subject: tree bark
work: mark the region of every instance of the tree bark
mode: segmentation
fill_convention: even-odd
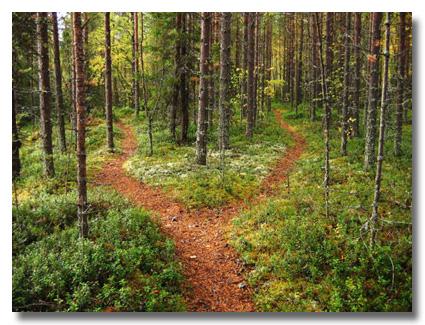
[[[372,32],[373,36],[372,41],[372,51],[368,58],[370,65],[369,87],[368,102],[368,109],[367,124],[365,144],[365,149],[364,166],[365,170],[369,170],[374,165],[374,161],[376,144],[376,122],[377,106],[379,94],[378,92],[379,74],[379,67],[380,45],[381,38],[380,27],[382,17],[382,13],[373,13],[372,28]]]
[[[189,117],[189,100],[188,77],[189,72],[188,69],[188,62],[187,34],[187,13],[182,13],[182,31],[181,58],[183,62],[182,66],[182,70],[180,74],[180,95],[182,115],[181,126],[181,142],[187,145],[188,139]]]
[[[297,63],[296,67],[295,80],[295,111],[297,115],[298,113],[298,105],[301,104],[302,98],[302,65],[303,43],[303,38],[304,30],[303,17],[301,13],[299,37],[298,52]]]
[[[347,11],[345,21],[344,50],[344,68],[343,95],[341,128],[341,146],[340,151],[343,156],[347,155],[347,150],[348,126],[348,108],[349,90],[350,58],[350,46],[349,41],[351,30],[351,13]]]
[[[353,133],[353,136],[358,137],[360,136],[359,130],[360,120],[360,95],[361,63],[361,54],[360,50],[361,44],[361,12],[356,12],[354,19],[354,48],[353,46],[355,60],[354,77],[354,84],[353,101],[352,114],[353,121],[351,125]]]
[[[399,39],[398,50],[398,72],[397,95],[396,118],[396,128],[394,146],[394,152],[395,156],[400,156],[402,152],[401,150],[402,134],[403,117],[404,105],[403,106],[404,98],[404,85],[406,77],[406,13],[400,12]]]
[[[43,152],[44,172],[46,176],[53,177],[55,174],[53,158],[52,133],[51,112],[51,94],[49,69],[48,30],[47,13],[41,12],[37,12],[37,30],[38,52],[39,80],[39,93],[40,115],[40,123]]]
[[[248,65],[247,93],[247,119],[246,134],[247,138],[252,138],[253,134],[254,122],[255,97],[254,88],[254,62],[255,40],[255,13],[247,13],[248,17],[248,51],[247,55]]]
[[[52,12],[53,39],[54,53],[55,82],[56,98],[56,109],[58,124],[58,131],[60,148],[61,152],[66,152],[66,137],[65,132],[64,111],[64,107],[62,85],[62,76],[60,56],[59,45],[58,29],[57,16],[56,12]]]
[[[181,33],[182,13],[178,12],[176,14],[176,23],[175,21],[176,26],[177,36],[175,44],[175,53],[174,62],[175,66],[174,79],[172,99],[172,103],[170,109],[170,122],[169,127],[171,136],[174,141],[176,140],[176,122],[177,112],[179,105],[180,84],[181,64],[181,47],[182,37]]]
[[[328,100],[326,73],[323,56],[323,50],[322,39],[320,31],[319,20],[319,14],[315,13],[315,18],[316,32],[318,36],[319,53],[319,57],[321,73],[322,97],[324,107],[325,111],[324,122],[325,154],[325,165],[324,167],[325,171],[324,178],[325,200],[325,211],[326,217],[329,217],[329,195],[330,173],[330,143],[329,139],[330,121],[330,117],[331,113]]]
[[[196,154],[196,163],[202,165],[206,165],[207,151],[207,131],[206,110],[208,103],[208,89],[209,67],[209,44],[211,20],[211,13],[203,12],[201,20],[201,39],[200,62],[200,75],[199,98],[199,102],[197,124]]]
[[[76,59],[76,90],[77,126],[77,163],[78,203],[78,217],[80,228],[80,237],[85,239],[88,235],[87,200],[86,158],[85,143],[86,111],[85,75],[85,63],[83,43],[83,37],[81,23],[81,13],[75,12],[73,16],[74,44]]]
[[[139,52],[138,45],[138,16],[137,12],[132,12],[133,34],[133,94],[134,98],[133,99],[133,104],[137,116],[140,110],[139,91],[139,63],[138,56]]]
[[[230,95],[231,61],[230,55],[231,51],[231,20],[232,14],[228,12],[223,12],[221,18],[221,42],[220,50],[221,54],[220,56],[221,60],[220,65],[220,86],[219,109],[220,114],[219,133],[219,149],[224,150],[229,148],[229,136],[230,118],[231,114],[230,109]]]
[[[104,16],[105,40],[105,112],[106,116],[107,138],[107,145],[110,152],[114,152],[113,127],[113,123],[112,100],[112,72],[111,49],[110,21],[110,13],[106,12]]]
[[[384,66],[381,97],[380,118],[378,153],[376,161],[376,170],[375,183],[374,198],[372,208],[372,213],[370,225],[370,231],[371,235],[370,240],[371,245],[373,245],[376,239],[377,230],[376,226],[378,221],[378,204],[380,196],[381,181],[382,175],[382,165],[384,157],[385,130],[386,124],[387,97],[388,87],[388,74],[390,50],[390,13],[386,13],[385,30]]]
[[[310,112],[310,120],[313,121],[316,119],[317,100],[318,92],[318,87],[317,83],[318,75],[318,67],[317,42],[318,39],[317,32],[314,22],[314,18],[313,13],[310,18],[311,30],[312,40],[312,44],[311,50],[312,52],[311,57],[312,73],[311,88],[312,97],[311,95]]]

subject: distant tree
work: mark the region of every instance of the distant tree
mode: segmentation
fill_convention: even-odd
[[[139,42],[138,37],[138,16],[137,12],[132,12],[132,25],[133,29],[132,38],[132,49],[133,47],[132,54],[133,54],[132,58],[133,84],[133,105],[137,116],[139,114],[140,106],[139,97],[140,99],[139,92],[139,62],[138,57],[139,51],[138,46]]]
[[[72,20],[74,40],[73,43],[75,56],[76,84],[76,99],[77,121],[77,173],[78,195],[78,218],[80,226],[80,237],[84,238],[88,236],[88,225],[87,210],[88,206],[87,201],[87,189],[86,166],[85,134],[86,122],[86,104],[85,81],[85,67],[84,48],[81,18],[81,12],[76,12],[72,14]]]
[[[176,19],[175,28],[177,33],[177,37],[175,43],[175,50],[174,61],[175,67],[173,88],[171,105],[170,108],[170,121],[169,126],[171,138],[175,141],[176,139],[176,122],[177,112],[179,105],[180,85],[181,63],[182,65],[181,58],[181,51],[182,37],[181,33],[182,17],[183,13],[177,11],[176,15]]]
[[[376,115],[379,93],[378,89],[379,81],[379,63],[380,49],[381,35],[380,26],[383,13],[375,12],[372,18],[372,43],[371,52],[368,57],[370,68],[369,84],[368,103],[367,123],[365,145],[364,166],[365,170],[369,170],[374,165],[374,161],[376,144]]]
[[[354,69],[354,83],[353,100],[351,114],[353,120],[351,124],[353,136],[359,137],[360,103],[360,92],[361,70],[361,35],[361,25],[362,15],[359,11],[354,14],[354,44],[353,48],[355,64]]]
[[[58,29],[57,16],[57,12],[52,12],[53,40],[53,46],[55,77],[56,103],[56,111],[58,123],[58,131],[60,148],[61,152],[65,152],[66,150],[65,122],[64,119],[64,105],[62,87],[62,75],[59,45]]]
[[[397,64],[398,72],[397,95],[396,118],[396,129],[394,145],[394,152],[395,156],[400,156],[402,152],[401,151],[402,129],[403,122],[404,100],[404,85],[406,77],[406,57],[407,59],[406,51],[407,53],[406,44],[406,13],[400,11],[400,18],[398,43],[398,66]]]
[[[107,145],[110,152],[114,152],[113,126],[112,98],[112,70],[111,47],[110,12],[105,12],[104,17],[105,46],[105,109],[107,133]]]
[[[220,66],[220,86],[219,109],[220,113],[219,134],[219,149],[224,150],[229,148],[229,132],[231,112],[230,101],[231,64],[231,60],[230,56],[231,50],[231,22],[232,14],[228,12],[223,12],[221,18],[221,29],[220,46],[221,52],[220,59],[221,57]]]
[[[45,175],[52,178],[55,174],[53,158],[52,132],[51,113],[51,92],[50,85],[49,62],[48,35],[48,22],[47,13],[43,12],[37,12],[37,36],[39,79],[39,92],[40,114],[40,126],[42,142],[44,169]]]
[[[203,11],[201,21],[201,39],[200,62],[200,75],[199,100],[197,126],[196,151],[196,163],[202,165],[206,165],[207,151],[207,131],[206,110],[208,103],[208,85],[207,81],[209,77],[209,57],[210,47],[209,49],[210,41],[209,43],[211,24],[211,13]]]
[[[247,53],[248,67],[247,90],[247,119],[246,134],[247,138],[252,138],[253,136],[254,123],[255,105],[254,79],[254,75],[255,43],[255,13],[247,13],[248,17],[248,46]]]
[[[328,93],[325,66],[323,56],[323,50],[322,39],[320,29],[320,20],[319,13],[315,13],[315,23],[316,31],[317,35],[319,35],[318,39],[320,67],[321,71],[322,99],[325,111],[324,122],[325,151],[324,181],[325,195],[325,207],[326,217],[330,216],[329,215],[329,195],[330,173],[330,139],[329,135],[330,127],[330,117],[331,113],[329,104],[328,99]]]
[[[376,239],[377,230],[376,226],[378,221],[378,205],[380,196],[382,172],[382,165],[384,157],[384,148],[385,136],[387,103],[388,81],[388,75],[390,51],[390,13],[386,13],[385,30],[385,37],[384,60],[382,87],[381,99],[380,116],[379,138],[378,145],[378,153],[376,161],[377,163],[376,168],[375,185],[372,214],[369,226],[371,235],[370,240],[371,245],[373,245]]]
[[[182,37],[181,48],[181,57],[182,63],[180,75],[180,94],[181,120],[181,142],[187,145],[188,139],[189,117],[189,89],[188,82],[189,84],[188,53],[188,47],[187,24],[187,13],[182,13],[181,32]]]
[[[350,46],[349,42],[351,30],[351,12],[345,13],[346,19],[345,25],[344,42],[344,52],[345,50],[344,59],[344,70],[343,93],[342,109],[341,120],[341,147],[340,149],[341,155],[347,155],[347,149],[348,127],[348,115],[349,107],[348,109],[349,92],[350,84],[349,86],[350,76]]]
[[[296,60],[295,75],[295,113],[298,114],[298,105],[300,105],[302,100],[302,79],[303,57],[302,59],[303,51],[304,29],[303,13],[299,13],[299,30],[298,41],[299,39],[298,46],[298,52]]]
[[[318,92],[318,82],[317,84],[319,66],[318,62],[317,47],[317,43],[318,39],[316,27],[314,21],[314,14],[311,14],[310,19],[312,44],[311,47],[311,64],[312,68],[311,89],[310,113],[310,120],[313,121],[316,119],[317,100]]]

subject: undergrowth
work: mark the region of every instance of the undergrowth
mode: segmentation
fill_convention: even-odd
[[[373,197],[374,172],[363,172],[363,153],[364,143],[362,139],[349,139],[348,157],[339,157],[340,135],[336,128],[331,131],[331,172],[330,217],[326,219],[324,210],[323,173],[323,142],[321,121],[312,123],[285,111],[285,118],[307,139],[308,147],[290,175],[289,189],[284,183],[278,195],[242,214],[235,219],[230,236],[232,244],[240,253],[252,270],[248,275],[248,281],[255,288],[254,301],[259,311],[412,311],[412,193],[411,126],[404,126],[403,141],[403,157],[397,158],[392,155],[392,135],[390,131],[386,144],[382,184],[382,194],[379,206],[380,215],[378,240],[373,249],[369,247],[366,233],[362,227],[370,216]]]
[[[113,154],[107,153],[105,141],[106,132],[103,120],[92,118],[88,127],[86,142],[88,155],[87,164],[89,180],[88,197],[89,238],[83,240],[78,237],[76,177],[76,159],[71,142],[67,153],[59,153],[55,146],[54,155],[56,177],[49,179],[43,176],[41,149],[39,143],[39,134],[29,124],[20,128],[23,145],[21,149],[22,175],[14,185],[13,198],[13,311],[181,311],[186,309],[179,289],[182,282],[181,267],[175,260],[174,244],[162,235],[159,228],[146,211],[131,207],[129,202],[108,187],[94,187],[94,175]],[[119,152],[121,132],[115,127],[115,137]],[[127,117],[128,112],[120,108],[117,113]],[[68,140],[73,136],[68,132]]]
[[[224,163],[221,163],[220,153],[217,147],[217,128],[209,130],[209,140],[207,162],[206,166],[197,165],[195,161],[196,152],[194,142],[187,146],[174,143],[169,136],[169,132],[166,125],[157,119],[154,125],[154,156],[147,156],[147,133],[146,124],[142,119],[133,121],[139,144],[139,151],[124,165],[130,174],[147,183],[154,186],[159,186],[190,208],[216,207],[237,199],[246,199],[256,191],[261,181],[270,171],[277,159],[283,155],[287,146],[291,144],[292,139],[281,129],[276,120],[274,114],[271,112],[266,114],[259,120],[252,140],[247,140],[245,136],[245,124],[237,121],[232,124],[230,131],[230,142],[231,148],[225,152]]]

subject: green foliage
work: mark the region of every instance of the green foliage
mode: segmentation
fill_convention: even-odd
[[[230,131],[230,137],[231,149],[226,151],[224,165],[224,179],[220,161],[220,154],[217,147],[216,128],[210,134],[207,162],[207,166],[200,166],[195,163],[195,151],[194,147],[178,146],[170,141],[167,128],[160,122],[156,122],[154,128],[154,155],[150,157],[145,155],[147,140],[146,123],[138,121],[134,122],[139,142],[139,153],[128,160],[124,166],[134,176],[149,184],[162,187],[173,196],[191,208],[208,207],[216,207],[236,199],[244,199],[255,193],[261,181],[269,172],[278,158],[284,154],[286,146],[291,143],[290,139],[277,123],[273,114],[265,114],[264,120],[259,121],[253,140],[248,141],[244,134],[244,124],[233,124]]]
[[[110,189],[88,186],[88,214],[90,234],[87,240],[78,239],[76,176],[76,162],[73,144],[69,143],[68,153],[62,154],[54,150],[56,177],[49,179],[43,176],[39,135],[30,125],[23,125],[20,130],[22,141],[21,156],[23,167],[21,176],[14,186],[13,226],[13,309],[17,311],[180,311],[185,309],[180,293],[181,273],[180,266],[175,262],[173,244],[161,234],[157,226],[145,211],[129,208],[130,203]],[[105,148],[106,132],[104,122],[91,117],[86,136],[88,182],[92,184],[92,176],[111,156]],[[115,109],[117,116],[124,117],[134,114],[129,108]],[[116,144],[120,145],[121,130],[115,128]],[[68,131],[67,138],[72,140],[72,134]]]
[[[174,245],[162,235],[147,213],[137,209],[127,209],[118,211],[112,208],[104,219],[95,219],[90,222],[90,238],[85,240],[78,238],[78,228],[73,226],[45,238],[29,246],[25,252],[13,260],[13,310],[18,311],[102,311],[110,307],[115,311],[183,311],[184,305],[178,289],[182,280],[179,265],[174,262]]]
[[[330,219],[325,218],[323,187],[323,142],[320,122],[312,123],[295,118],[291,123],[307,138],[308,147],[290,178],[290,191],[283,185],[278,196],[242,214],[235,220],[231,236],[232,243],[241,254],[245,262],[252,267],[248,280],[256,289],[254,299],[258,309],[264,311],[410,311],[412,307],[412,240],[411,217],[411,128],[406,126],[403,141],[404,157],[396,158],[391,156],[392,142],[387,140],[383,175],[378,242],[372,249],[368,246],[367,233],[361,228],[370,216],[373,193],[374,175],[362,171],[363,143],[362,139],[351,139],[348,146],[349,157],[339,157],[339,133],[337,129],[331,131],[331,170]],[[286,113],[284,118],[288,119],[290,114]]]

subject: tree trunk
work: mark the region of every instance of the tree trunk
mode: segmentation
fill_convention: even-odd
[[[85,63],[83,44],[83,39],[81,23],[81,13],[77,12],[73,14],[74,45],[76,57],[76,76],[77,120],[77,163],[78,203],[78,218],[80,226],[80,237],[85,239],[88,235],[87,202],[87,190],[86,167],[85,134],[86,105],[85,82]]]
[[[19,152],[21,144],[19,137],[17,125],[16,120],[16,101],[15,90],[12,86],[12,178],[13,180],[17,179],[20,175],[21,165],[20,160],[20,156]]]
[[[401,150],[402,134],[403,115],[404,107],[403,103],[404,101],[404,86],[406,75],[406,13],[400,12],[399,39],[398,50],[398,72],[397,95],[396,118],[396,129],[394,147],[394,152],[395,156],[400,156],[402,152]]]
[[[359,137],[360,133],[359,134],[360,106],[360,96],[361,62],[361,54],[360,50],[361,44],[361,12],[356,12],[354,19],[354,55],[355,59],[354,78],[354,84],[353,101],[352,114],[353,121],[351,125],[354,137]]]
[[[105,37],[105,110],[106,116],[107,138],[108,151],[112,152],[114,151],[113,130],[113,123],[112,100],[112,73],[111,50],[111,46],[110,23],[110,13],[106,12],[104,17]]]
[[[303,17],[301,13],[300,15],[300,25],[299,38],[298,53],[296,69],[295,78],[295,111],[297,115],[298,113],[298,105],[301,104],[302,98],[302,65],[303,43],[303,38],[304,30]]]
[[[313,121],[316,119],[317,100],[318,92],[317,86],[318,70],[317,43],[318,37],[316,28],[314,22],[314,18],[313,13],[310,18],[312,41],[311,51],[312,51],[311,57],[312,73],[311,88],[312,88],[311,92],[310,115],[310,120]]]
[[[221,42],[220,50],[221,54],[220,69],[220,93],[219,104],[220,110],[219,137],[219,149],[224,150],[229,148],[229,136],[230,118],[231,114],[230,109],[230,96],[231,60],[230,56],[231,50],[231,19],[232,13],[226,12],[222,13],[221,22]]]
[[[331,115],[328,99],[326,72],[323,57],[323,50],[322,39],[320,31],[319,22],[319,14],[315,12],[315,18],[316,32],[318,36],[319,53],[319,57],[321,72],[322,98],[325,111],[324,122],[325,152],[325,167],[324,165],[325,173],[324,177],[325,199],[325,211],[326,217],[329,217],[329,194],[330,172],[330,145],[329,141],[330,119],[330,113]]]
[[[133,32],[133,97],[134,95],[133,102],[134,108],[137,116],[140,110],[139,91],[139,63],[138,56],[139,52],[138,47],[138,16],[137,12],[132,12]]]
[[[255,13],[248,13],[248,51],[247,55],[248,65],[247,93],[247,119],[246,134],[247,138],[252,138],[253,134],[254,122],[255,96],[254,89],[254,62],[255,40]]]
[[[53,177],[55,173],[54,168],[53,156],[52,135],[51,110],[51,92],[50,87],[49,64],[48,33],[47,13],[41,12],[37,12],[37,30],[38,52],[39,80],[39,93],[40,115],[40,124],[43,151],[44,171],[46,176]]]
[[[241,120],[247,116],[247,99],[248,97],[247,92],[248,86],[247,88],[248,55],[248,51],[249,17],[249,13],[245,13],[243,14],[244,20],[244,25],[243,48],[243,68],[242,82],[241,107],[242,105],[241,114]]]
[[[384,157],[384,149],[385,135],[386,119],[385,119],[387,107],[388,78],[388,74],[390,50],[390,13],[386,13],[385,30],[384,66],[381,97],[380,118],[379,138],[378,151],[375,181],[375,185],[373,205],[370,226],[370,231],[371,235],[370,240],[371,245],[373,245],[376,239],[377,230],[376,226],[378,221],[378,204],[380,196],[380,192],[382,173],[382,165]]]
[[[381,39],[380,26],[382,17],[382,13],[373,13],[373,17],[372,32],[373,36],[372,41],[372,51],[368,58],[370,65],[369,87],[368,102],[368,109],[367,124],[365,144],[365,149],[364,166],[365,170],[369,170],[374,164],[376,141],[376,115],[378,98],[379,68],[380,43]]]
[[[64,112],[64,108],[62,86],[62,77],[60,57],[58,31],[57,16],[56,12],[52,12],[53,37],[54,55],[55,80],[56,100],[56,108],[58,124],[58,131],[60,148],[61,152],[66,152],[66,138],[65,131]]]
[[[182,66],[182,70],[180,74],[180,95],[182,115],[181,126],[181,142],[187,145],[188,139],[189,117],[189,100],[188,81],[188,77],[189,71],[188,70],[187,39],[187,13],[182,13],[182,29],[181,36],[182,34],[181,54],[181,58],[183,62]]]
[[[206,110],[208,103],[208,85],[207,81],[209,77],[209,43],[211,20],[211,13],[205,12],[202,13],[201,28],[201,38],[200,61],[200,75],[199,98],[199,103],[197,123],[196,155],[196,163],[202,165],[206,165],[207,151],[207,133]]]
[[[341,130],[341,147],[340,151],[343,156],[347,155],[347,150],[348,126],[348,110],[349,90],[350,58],[350,47],[349,41],[351,30],[351,12],[345,13],[346,17],[345,25],[344,46],[345,47],[344,54],[344,69],[343,94]]]
[[[234,15],[236,22],[236,26],[235,45],[235,68],[238,69],[240,68],[240,58],[241,54],[240,43],[241,43],[240,38],[240,17],[239,13],[235,13]]]
[[[176,122],[177,112],[179,104],[180,83],[181,65],[181,47],[182,37],[181,33],[182,13],[178,12],[176,14],[176,24],[177,38],[175,44],[175,54],[174,61],[175,67],[173,88],[172,101],[170,109],[170,121],[169,126],[171,138],[175,141],[176,139]]]
[[[267,87],[271,87],[271,73],[273,54],[272,40],[273,34],[273,23],[271,17],[269,17],[267,23],[267,32],[266,37],[267,43],[266,64],[266,79]],[[271,98],[270,93],[266,93],[266,103],[267,111],[271,112]]]

